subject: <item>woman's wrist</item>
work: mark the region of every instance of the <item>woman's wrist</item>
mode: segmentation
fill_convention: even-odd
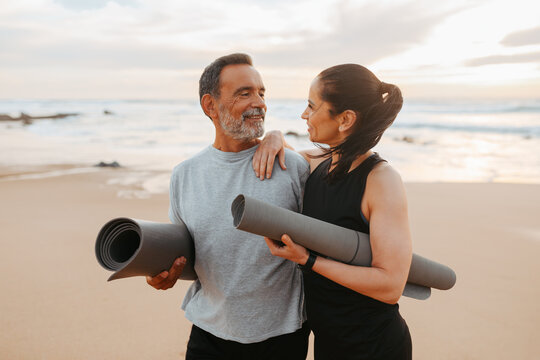
[[[308,252],[308,255],[306,260],[303,265],[300,265],[303,270],[311,270],[314,265],[317,258],[317,256],[311,252]]]
[[[310,251],[306,249],[306,253],[305,254],[302,258],[298,263],[300,266],[304,266],[307,262],[309,260],[310,252]]]

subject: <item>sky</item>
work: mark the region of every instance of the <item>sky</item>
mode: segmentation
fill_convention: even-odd
[[[397,84],[409,98],[540,98],[540,0],[476,0],[472,1],[392,0],[274,0],[200,0],[0,0],[0,99],[197,99],[198,77],[206,65],[219,56],[235,52],[250,53],[266,85],[268,98],[305,98],[311,81],[320,71],[330,66],[343,63],[357,63],[369,67],[382,81]]]

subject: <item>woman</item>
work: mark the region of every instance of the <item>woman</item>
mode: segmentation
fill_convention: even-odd
[[[310,164],[312,173],[307,181],[304,196],[303,214],[344,227],[370,234],[372,257],[371,267],[347,265],[313,252],[297,244],[286,233],[282,238],[282,244],[265,238],[272,253],[300,264],[303,270],[308,321],[315,336],[315,359],[411,359],[412,347],[408,327],[400,315],[397,302],[402,294],[407,279],[412,253],[405,192],[400,176],[388,163],[371,150],[377,144],[385,130],[391,125],[401,108],[403,101],[399,87],[381,82],[367,68],[353,64],[333,66],[321,72],[313,81],[310,88],[308,105],[302,116],[307,122],[311,142],[326,144],[330,147],[303,153]],[[259,153],[257,164],[262,158]]]

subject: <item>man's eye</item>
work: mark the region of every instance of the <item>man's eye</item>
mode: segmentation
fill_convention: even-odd
[[[265,94],[263,93],[262,93],[258,95],[262,98],[264,98]]]
[[[247,93],[242,93],[239,95],[243,96],[247,96],[250,94],[246,92]]]

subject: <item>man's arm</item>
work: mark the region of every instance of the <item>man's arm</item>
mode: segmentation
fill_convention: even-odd
[[[181,274],[186,263],[186,258],[182,256],[176,259],[175,260],[168,271],[163,271],[155,276],[147,276],[146,280],[148,284],[158,290],[165,290],[173,287]],[[170,199],[169,204],[169,218],[172,223],[177,223],[181,222],[180,216],[174,207],[174,201],[177,197],[176,192],[176,185],[178,173],[177,172],[178,167],[173,170],[171,176],[169,194]]]

